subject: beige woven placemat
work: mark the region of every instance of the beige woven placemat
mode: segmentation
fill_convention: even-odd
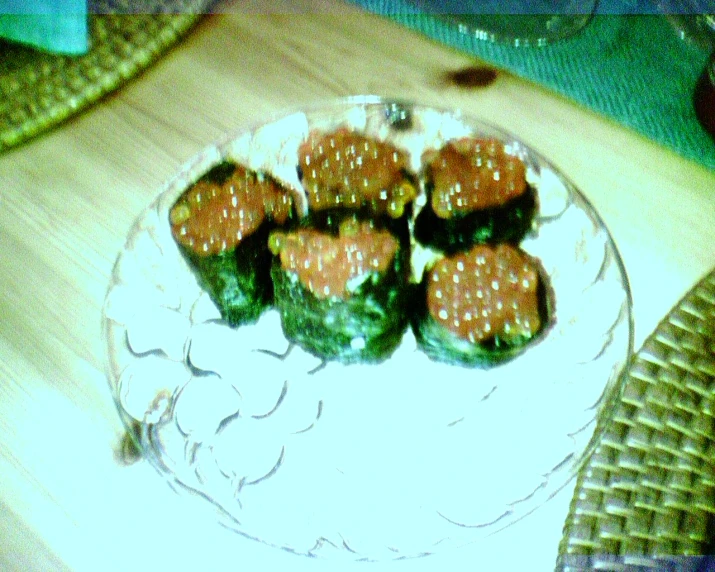
[[[580,472],[559,550],[558,570],[690,570],[694,564],[683,557],[707,554],[713,552],[715,504],[715,273],[714,269],[677,305],[649,338],[630,364],[621,397],[596,449]]]
[[[151,65],[186,34],[212,2],[212,0],[146,0],[138,4],[114,0],[90,1],[89,30],[91,46],[88,53],[79,57],[52,54],[8,42],[0,42],[0,152],[19,144],[55,126],[94,103]]]

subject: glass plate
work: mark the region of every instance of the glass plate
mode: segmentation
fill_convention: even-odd
[[[544,158],[509,134],[453,111],[366,97],[360,97],[285,115],[208,148],[187,164],[138,218],[115,265],[104,308],[104,330],[108,346],[110,384],[122,418],[137,439],[141,452],[175,488],[189,492],[217,511],[221,523],[257,540],[300,554],[331,558],[380,560],[419,556],[468,543],[500,530],[539,507],[575,475],[592,441],[598,407],[618,394],[620,374],[632,351],[630,292],[623,265],[607,229],[584,197]],[[276,310],[268,310],[255,325],[228,328],[182,258],[171,236],[167,211],[184,189],[220,160],[230,158],[296,186],[297,147],[311,128],[331,129],[346,125],[409,150],[416,169],[422,149],[467,134],[497,137],[526,163],[528,179],[538,192],[538,210],[534,227],[520,246],[541,261],[552,286],[555,308],[553,323],[542,337],[514,360],[487,370],[435,363],[420,352],[410,331],[390,359],[378,365],[326,364],[285,340]]]

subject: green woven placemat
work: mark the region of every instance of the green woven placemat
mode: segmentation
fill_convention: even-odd
[[[577,36],[540,48],[519,48],[489,43],[459,32],[454,27],[431,15],[416,13],[402,0],[350,0],[356,4],[373,12],[384,15],[449,46],[474,55],[494,65],[541,84],[565,96],[607,116],[678,153],[711,169],[715,169],[715,143],[697,121],[692,105],[694,85],[705,66],[709,55],[705,50],[680,39],[666,17],[657,15],[597,15]]]
[[[89,52],[80,56],[59,55],[0,40],[0,153],[48,130],[88,107],[147,68],[164,54],[186,34],[213,0],[146,0],[140,4],[128,4],[126,0],[91,0],[89,6],[91,12],[88,23],[91,43]]]

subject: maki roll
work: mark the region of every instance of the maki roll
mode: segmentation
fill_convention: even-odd
[[[219,309],[223,318],[232,326],[254,322],[272,301],[272,283],[270,277],[271,255],[266,245],[271,228],[285,224],[293,215],[293,202],[290,193],[270,177],[252,171],[232,162],[224,162],[214,167],[184,192],[170,209],[169,217],[173,236],[185,258],[196,274],[200,284],[208,293]]]
[[[487,367],[507,360],[515,356],[542,332],[550,319],[550,300],[542,278],[538,262],[516,247],[504,243],[496,245],[476,245],[470,250],[442,258],[426,273],[421,285],[420,306],[413,315],[413,328],[420,347],[434,360],[464,365]]]
[[[354,217],[342,220],[337,234],[310,228],[300,228],[290,232],[275,231],[270,235],[269,246],[275,256],[272,267],[275,301],[286,337],[310,352],[324,359],[334,359],[347,363],[381,361],[390,355],[400,342],[408,323],[407,305],[408,295],[409,256],[399,239],[387,230],[376,227],[375,223]]]
[[[331,133],[311,132],[299,148],[299,176],[307,193],[308,205],[312,213],[324,213],[339,209],[347,209],[398,219],[408,214],[410,206],[417,195],[415,177],[408,171],[409,159],[407,154],[389,143],[377,140],[345,128],[341,128]]]
[[[516,247],[531,226],[536,204],[535,192],[527,185],[524,164],[497,140],[468,138],[453,140],[438,150],[425,151],[420,181],[409,170],[409,154],[387,142],[344,128],[328,132],[312,131],[299,146],[297,160],[302,189],[285,187],[267,173],[256,172],[229,160],[218,164],[184,191],[169,210],[171,230],[179,249],[229,325],[236,326],[254,322],[270,305],[278,309],[285,338],[323,359],[352,363],[379,362],[393,354],[410,322],[422,350],[435,360],[484,367],[513,357],[542,332],[550,316],[549,300],[538,262]]]
[[[507,153],[503,142],[493,139],[461,138],[449,142],[440,150],[428,150],[422,155],[423,169],[422,175],[427,193],[427,203],[420,212],[415,222],[414,235],[419,243],[447,253],[452,253],[469,248],[476,244],[491,242],[507,242],[518,243],[530,229],[536,208],[536,192],[526,183],[524,163],[517,157]]]

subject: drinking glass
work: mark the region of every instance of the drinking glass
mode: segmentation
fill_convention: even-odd
[[[710,0],[657,0],[658,10],[668,18],[682,39],[710,51],[715,50],[715,4]]]
[[[589,22],[596,8],[597,0],[415,0],[411,2],[420,10],[443,20],[456,27],[461,32],[485,41],[518,46],[544,46],[569,37],[577,33]]]
[[[698,80],[693,91],[693,105],[697,119],[708,133],[715,139],[715,4],[710,0],[657,0],[657,9],[669,19],[681,39],[711,54],[710,58]]]

